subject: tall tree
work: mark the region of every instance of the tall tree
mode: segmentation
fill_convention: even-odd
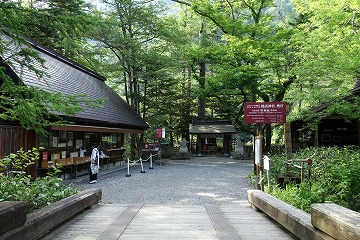
[[[92,36],[98,46],[108,50],[108,54],[103,60],[110,61],[112,72],[117,73],[117,77],[111,80],[113,86],[123,86],[123,92],[127,102],[132,106],[134,110],[143,115],[145,121],[148,116],[147,112],[153,105],[153,92],[161,92],[165,83],[159,84],[162,81],[167,81],[174,78],[162,70],[168,65],[170,69],[175,61],[170,60],[168,55],[173,51],[173,45],[169,44],[172,33],[165,28],[174,28],[167,22],[162,20],[161,17],[165,9],[162,2],[150,1],[114,0],[104,0],[103,3],[107,5],[106,15],[102,24],[94,28]],[[132,137],[132,146],[137,146],[139,152],[140,151],[141,141],[143,138]],[[131,157],[135,156],[135,147],[131,150]]]
[[[161,55],[157,54],[152,54],[152,60],[157,59],[156,64],[151,64],[147,70],[148,81],[146,110],[146,118],[151,124],[149,137],[153,137],[155,130],[154,128],[165,127],[170,137],[170,143],[172,144],[174,139],[183,138],[188,138],[188,124],[193,113],[194,109],[193,95],[191,89],[191,80],[186,70],[186,58],[184,53],[184,47],[188,41],[187,35],[183,33],[181,29],[177,29],[167,27],[166,34],[170,38],[166,43],[167,47],[159,47],[165,53]],[[176,20],[167,18],[166,22],[175,21],[170,25],[177,26]]]
[[[213,2],[205,0],[198,0],[190,2],[176,1],[190,6],[196,13],[207,18],[217,27],[215,31],[215,43],[209,46],[207,52],[211,53],[207,59],[208,70],[212,74],[206,77],[206,88],[199,91],[205,96],[218,102],[217,106],[223,117],[230,118],[240,131],[252,131],[251,126],[243,125],[243,102],[252,101],[278,101],[283,99],[285,93],[295,78],[288,69],[291,65],[289,56],[289,38],[291,34],[291,26],[278,24],[278,16],[270,15],[276,12],[272,9],[276,7],[272,0],[253,1],[249,0],[241,1],[221,1]],[[267,128],[268,132],[266,146],[270,147],[271,133],[271,128]]]
[[[84,28],[85,30],[96,21],[90,14],[94,7],[82,0],[58,1],[60,0],[40,0],[26,2],[18,1],[18,3],[13,5],[3,4],[4,8],[10,11],[17,16],[9,21],[5,22],[5,25],[11,24],[10,28],[16,31],[22,35],[34,40],[38,43],[43,45],[75,61],[76,61],[80,58],[77,52],[85,41],[86,39]]]
[[[359,38],[360,22],[360,15],[359,13],[360,5],[359,1],[354,0],[344,1],[327,1],[321,0],[317,1],[311,0],[302,1],[294,0],[294,8],[298,16],[298,23],[295,34],[291,40],[293,45],[299,50],[295,56],[299,60],[294,72],[297,76],[296,86],[288,93],[287,98],[294,103],[292,114],[292,119],[309,119],[316,124],[320,119],[333,114],[341,114],[349,119],[359,119],[359,100],[355,98],[352,102],[344,101],[343,97],[351,94],[350,90],[356,85],[359,78],[360,61],[358,57],[360,50]],[[314,115],[311,109],[325,103],[327,104],[331,103],[331,106],[321,113]]]
[[[53,23],[66,25],[64,21],[68,16],[65,12],[58,15],[52,15],[48,13],[44,13],[40,10],[32,5],[25,5],[20,1],[16,2],[12,1],[2,1],[0,4],[0,23],[2,24],[0,30],[0,89],[0,118],[9,121],[19,121],[22,126],[27,129],[35,130],[40,133],[45,133],[48,126],[55,123],[49,121],[49,116],[57,116],[61,113],[71,115],[81,110],[81,103],[84,102],[92,105],[94,103],[101,103],[102,100],[93,102],[87,100],[86,96],[66,96],[60,93],[56,93],[52,94],[36,88],[29,88],[23,85],[20,79],[14,79],[10,77],[7,66],[11,66],[11,62],[18,62],[23,66],[28,68],[35,72],[39,82],[42,81],[43,72],[36,68],[34,62],[38,62],[41,64],[45,61],[40,58],[38,54],[29,47],[23,37],[34,37],[34,40],[41,40],[37,34],[32,35],[27,23],[31,23],[40,26],[50,19]],[[65,30],[66,26],[61,29]]]

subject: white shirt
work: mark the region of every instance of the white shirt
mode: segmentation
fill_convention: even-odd
[[[93,148],[91,156],[91,163],[92,165],[94,161],[96,165],[99,165],[99,152],[97,148]]]

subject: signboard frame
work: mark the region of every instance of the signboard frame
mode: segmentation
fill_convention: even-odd
[[[282,124],[286,124],[286,117],[288,109],[286,102],[244,102],[244,124],[257,124],[259,129],[258,132],[259,136],[255,136],[254,143],[254,163],[256,167],[257,187],[263,191],[264,191],[264,180],[263,173],[264,167],[268,170],[268,175],[270,168],[270,163],[269,159],[265,159],[266,166],[264,166],[264,160],[262,156],[262,140],[263,124],[269,124],[273,123]]]
[[[282,124],[286,123],[286,102],[245,102],[244,107],[244,123],[247,124],[260,124],[277,123]]]

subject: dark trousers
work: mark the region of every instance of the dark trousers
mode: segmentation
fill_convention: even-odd
[[[90,181],[97,180],[97,174],[92,174],[91,169],[90,171]]]

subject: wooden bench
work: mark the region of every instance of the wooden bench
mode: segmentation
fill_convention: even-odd
[[[326,233],[336,239],[341,240],[356,240],[360,239],[360,213],[351,210],[335,204],[331,203],[322,203],[320,204],[313,204],[311,210],[311,221],[313,226],[318,229]]]
[[[311,220],[311,215],[297,208],[266,193],[259,190],[248,190],[248,199],[254,209],[260,210],[277,222],[292,233],[297,237],[302,240],[335,240],[332,237],[317,229],[312,225]]]

